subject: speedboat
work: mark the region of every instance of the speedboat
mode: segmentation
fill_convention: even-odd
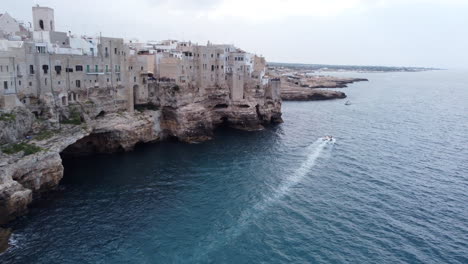
[[[334,140],[332,136],[326,136],[322,138],[324,142],[325,141],[332,142]]]

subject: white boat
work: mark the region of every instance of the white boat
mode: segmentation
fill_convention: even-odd
[[[351,103],[352,102],[348,101],[344,104],[347,105],[351,105]]]

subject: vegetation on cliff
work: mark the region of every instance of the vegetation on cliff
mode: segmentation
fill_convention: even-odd
[[[9,113],[0,113],[0,121],[15,121],[16,119],[16,115]]]
[[[63,118],[60,122],[63,124],[79,125],[83,123],[79,110],[75,108],[71,108],[70,110],[70,114],[68,118]]]
[[[34,154],[42,150],[43,149],[33,144],[22,142],[23,143],[18,143],[9,145],[4,147],[2,147],[2,152],[6,154],[14,154],[18,153],[22,151],[24,152],[24,156],[26,156]]]

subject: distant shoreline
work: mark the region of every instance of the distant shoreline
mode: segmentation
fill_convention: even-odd
[[[338,71],[349,72],[379,72],[419,72],[426,71],[445,70],[447,69],[436,68],[414,67],[403,67],[381,66],[368,66],[346,65],[337,65],[315,64],[289,63],[270,62],[268,64],[269,67],[283,67],[293,69],[298,69],[315,71],[328,72],[326,71],[334,72]]]

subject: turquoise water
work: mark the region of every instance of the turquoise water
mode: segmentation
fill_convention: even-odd
[[[284,124],[264,131],[251,133],[228,130],[219,130],[215,140],[195,145],[168,142],[142,146],[130,153],[88,157],[66,161],[63,189],[34,207],[29,215],[14,223],[13,249],[0,256],[0,263],[468,263],[468,73],[447,71],[415,73],[339,73],[371,79],[369,83],[358,83],[345,90],[352,104],[346,107],[343,100],[316,102],[284,103]],[[317,140],[325,134],[338,138],[334,144]]]

